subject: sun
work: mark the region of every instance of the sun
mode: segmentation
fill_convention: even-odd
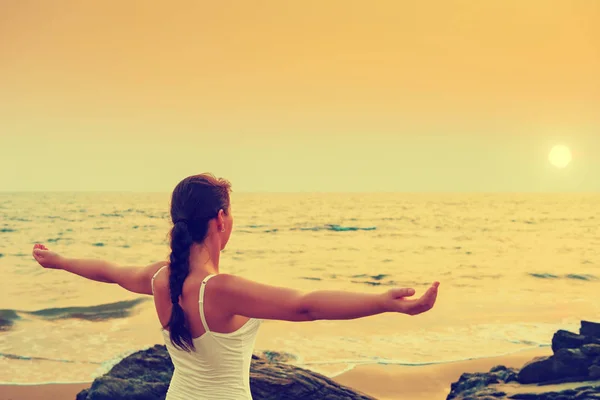
[[[561,145],[555,145],[551,150],[548,157],[551,164],[558,168],[564,168],[569,165],[572,159],[572,155],[570,150],[567,146]]]

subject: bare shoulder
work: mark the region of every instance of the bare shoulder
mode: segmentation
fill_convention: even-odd
[[[144,274],[147,279],[151,280],[155,290],[159,290],[168,287],[169,281],[169,261],[159,261],[149,265],[145,269]]]
[[[231,274],[223,273],[219,273],[212,277],[210,281],[211,290],[217,292],[225,294],[229,294],[238,290],[243,290],[250,285],[257,284],[250,280]]]
[[[142,267],[138,266],[117,266],[111,270],[113,277],[113,281],[129,291],[142,294],[152,295],[152,290],[151,286],[152,282],[152,277],[163,267],[169,263],[166,261],[159,261]]]
[[[169,276],[169,261],[159,261],[149,265],[144,268],[144,272],[147,277],[148,275],[151,279],[158,280],[163,280]]]
[[[300,301],[302,294],[295,290],[256,282],[242,277],[229,274],[219,274],[211,279],[212,288],[206,288],[219,297],[219,302],[223,308],[232,314],[241,315],[252,318],[291,320],[303,320]]]

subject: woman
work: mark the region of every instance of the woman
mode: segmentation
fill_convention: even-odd
[[[359,318],[387,312],[415,315],[431,309],[435,302],[439,283],[435,282],[420,299],[406,299],[415,293],[414,289],[403,288],[392,289],[380,294],[369,294],[332,291],[316,291],[305,294],[290,289],[265,285],[219,271],[219,258],[231,235],[233,223],[230,204],[230,183],[207,174],[187,177],[177,185],[172,195],[171,206],[171,218],[174,225],[170,234],[171,255],[168,261],[159,262],[143,267],[121,267],[105,261],[64,258],[39,244],[34,245],[33,256],[43,268],[61,269],[92,280],[118,284],[131,292],[152,295],[165,342],[175,368],[167,395],[168,400],[192,399],[247,400],[252,398],[249,381],[249,372],[254,343],[261,319],[293,321],[344,320]]]

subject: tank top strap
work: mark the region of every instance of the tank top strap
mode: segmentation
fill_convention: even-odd
[[[151,283],[151,288],[153,295],[154,293],[154,281],[157,276],[163,269],[167,267],[167,264],[156,271],[156,273],[152,276]]]
[[[205,315],[204,312],[204,294],[206,285],[209,279],[215,276],[214,274],[206,276],[202,282],[200,289],[199,296],[199,308],[201,320],[204,328],[206,332],[210,332],[210,330],[206,321]]]

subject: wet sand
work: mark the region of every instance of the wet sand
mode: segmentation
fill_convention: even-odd
[[[527,351],[505,356],[455,362],[443,364],[419,366],[370,365],[360,366],[335,378],[337,382],[354,388],[381,400],[444,400],[449,393],[451,384],[459,379],[460,375],[466,372],[487,372],[496,365],[502,365],[519,368],[534,357],[552,355],[551,348],[544,348]]]
[[[49,399],[64,400],[73,400],[80,391],[89,387],[92,384],[91,383],[78,383],[56,384],[26,385],[0,385],[0,400],[45,400]]]

